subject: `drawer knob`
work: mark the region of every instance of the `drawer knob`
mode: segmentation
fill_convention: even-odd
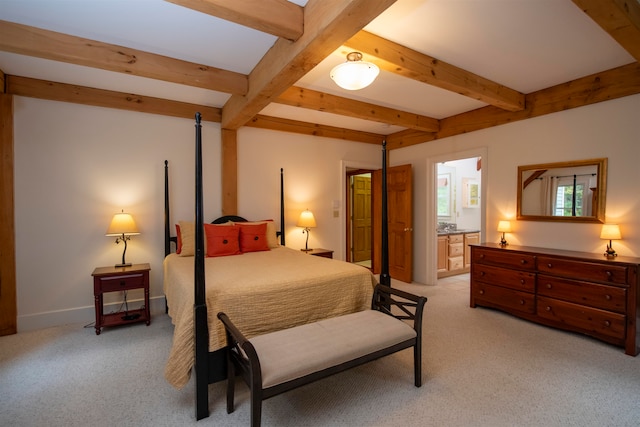
[[[604,326],[609,327],[611,324],[612,323],[608,320],[605,320],[604,322]]]
[[[548,268],[552,268],[552,264],[550,263],[548,263],[547,266]]]
[[[605,299],[608,301],[610,301],[612,299],[611,295],[605,295]]]
[[[520,305],[525,305],[525,302],[522,298],[520,301]]]
[[[545,310],[549,312],[553,311],[551,310],[553,309],[549,306],[547,306]]]
[[[520,282],[523,286],[525,284],[525,280],[523,279],[521,279]]]
[[[606,273],[607,277],[611,277],[613,275],[611,271],[606,271]]]
[[[521,264],[523,265],[527,263],[528,262],[524,259],[521,259]]]
[[[547,289],[551,289],[552,287],[553,286],[549,283],[547,283],[546,286]]]
[[[479,290],[479,294],[483,295],[484,294],[484,290]]]
[[[485,274],[485,273],[483,270],[481,273],[480,271],[480,276],[484,276]]]

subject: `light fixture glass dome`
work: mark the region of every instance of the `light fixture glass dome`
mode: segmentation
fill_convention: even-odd
[[[347,55],[347,62],[338,65],[331,70],[330,77],[341,87],[348,90],[359,90],[371,84],[379,74],[379,68],[373,63],[362,61],[362,54],[359,52],[352,52]]]

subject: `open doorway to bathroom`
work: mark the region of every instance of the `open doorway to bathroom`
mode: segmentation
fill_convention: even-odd
[[[439,278],[468,273],[470,265],[470,254],[469,245],[479,243],[482,223],[483,203],[481,196],[482,170],[482,156],[469,157],[442,161],[437,163],[436,185],[437,249],[437,277]]]
[[[366,267],[372,269],[372,241],[373,237],[372,232],[372,170],[366,169],[347,169],[346,173],[347,195],[346,215],[347,221],[347,236],[346,260]]]

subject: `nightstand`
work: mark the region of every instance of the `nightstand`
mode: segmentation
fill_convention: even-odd
[[[333,252],[335,251],[319,248],[315,248],[317,249],[312,249],[305,253],[312,255],[328,258],[333,258]]]
[[[143,264],[136,264],[126,267],[99,267],[94,270],[92,274],[94,281],[95,315],[96,316],[95,325],[96,335],[99,335],[102,327],[109,326],[114,326],[139,322],[146,322],[146,326],[150,324],[149,291],[149,275],[150,267],[148,263]],[[103,297],[104,293],[126,291],[135,289],[144,289],[144,306],[138,309],[130,310],[123,312],[104,314],[103,309]]]

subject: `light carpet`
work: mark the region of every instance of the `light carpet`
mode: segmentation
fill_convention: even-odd
[[[396,287],[428,296],[424,322],[423,387],[413,387],[412,351],[407,350],[273,398],[263,402],[263,426],[270,426],[560,426],[636,426],[640,424],[640,359],[625,355],[622,349],[585,337],[533,324],[493,310],[469,307],[468,275],[441,280],[437,286],[409,285],[394,281]],[[166,315],[153,316],[150,327],[140,324],[104,329],[100,336],[96,336],[93,328],[71,325],[0,337],[0,424],[16,426],[173,426],[192,425],[249,426],[248,389],[238,381],[235,413],[225,414],[224,382],[210,385],[210,418],[195,422],[193,379],[184,390],[175,390],[165,381],[162,374],[171,343],[173,326]]]

